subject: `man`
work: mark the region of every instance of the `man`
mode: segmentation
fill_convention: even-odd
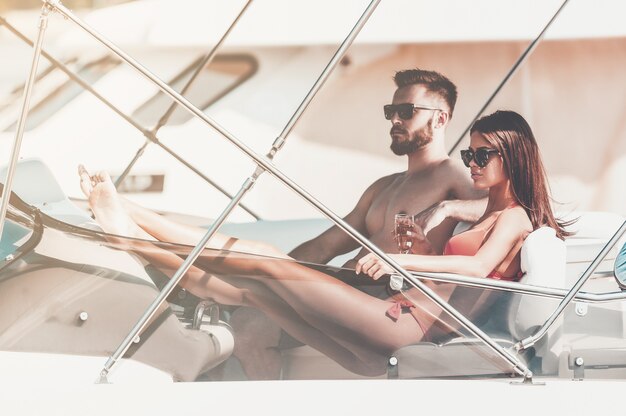
[[[449,158],[445,148],[445,132],[454,110],[457,97],[456,86],[444,76],[434,71],[413,69],[396,72],[394,80],[397,87],[391,105],[384,106],[384,115],[391,123],[391,150],[398,156],[407,156],[408,163],[407,170],[378,179],[366,189],[354,208],[344,219],[349,224],[385,252],[398,252],[393,234],[395,213],[421,214],[417,219],[424,234],[411,249],[415,254],[430,254],[441,253],[458,220],[476,221],[485,207],[484,194],[473,189],[472,182],[466,168],[458,160]],[[233,315],[232,323],[236,334],[235,353],[248,377],[252,379],[278,378],[280,370],[280,354],[277,349],[281,330],[258,311],[240,308]],[[359,244],[336,225],[314,238],[296,247],[289,255],[299,260],[321,264],[326,263],[335,257],[358,248]],[[353,266],[359,258],[369,252],[362,248],[355,258],[346,263],[347,267]]]

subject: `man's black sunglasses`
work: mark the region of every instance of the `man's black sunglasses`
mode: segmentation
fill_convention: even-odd
[[[493,153],[499,154],[499,151],[495,149],[485,147],[481,147],[475,150],[469,149],[465,150],[461,150],[461,157],[466,167],[470,167],[470,163],[473,159],[475,161],[476,165],[482,168],[488,164],[489,159],[489,155]]]
[[[391,120],[391,119],[396,112],[401,120],[408,120],[412,118],[414,112],[421,109],[425,110],[429,110],[444,111],[438,108],[423,106],[418,106],[411,103],[405,103],[401,104],[392,104],[384,105],[384,115],[387,120]]]

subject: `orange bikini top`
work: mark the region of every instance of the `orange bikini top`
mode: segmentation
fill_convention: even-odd
[[[451,255],[474,256],[483,244],[487,235],[491,230],[497,221],[497,217],[490,226],[485,229],[471,229],[456,235],[449,239],[444,248],[443,255]],[[520,279],[523,273],[519,270],[514,276],[510,277],[503,276],[498,272],[494,270],[486,277],[502,280],[516,281]],[[513,205],[506,208],[507,209],[516,205]]]

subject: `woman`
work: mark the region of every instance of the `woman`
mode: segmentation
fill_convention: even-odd
[[[323,273],[290,261],[271,261],[233,256],[220,257],[219,262],[209,253],[199,260],[210,269],[244,276],[244,283],[236,286],[223,278],[219,279],[203,270],[192,267],[181,284],[197,296],[214,298],[219,303],[252,306],[262,310],[293,336],[326,354],[351,371],[366,375],[378,375],[384,373],[389,354],[401,347],[427,339],[427,334],[443,335],[435,329],[439,309],[413,288],[413,303],[399,298],[379,299],[368,295]],[[557,222],[551,210],[545,175],[534,136],[526,121],[519,114],[509,111],[498,111],[479,120],[472,126],[470,147],[461,152],[463,160],[469,168],[475,187],[489,190],[488,204],[484,214],[471,229],[450,239],[442,256],[391,254],[392,258],[408,270],[456,273],[497,279],[516,280],[520,278],[520,250],[525,237],[533,230],[542,226],[554,227],[560,239],[567,235],[561,223]],[[129,236],[195,244],[204,232],[167,221],[157,214],[120,199],[106,173],[91,177],[82,169],[81,184],[97,220],[106,232]],[[216,235],[210,242],[209,247],[288,258],[268,245]],[[359,260],[355,270],[377,279],[393,270],[371,253]],[[143,255],[162,267],[177,268],[182,260],[171,253],[147,251]],[[452,292],[444,292],[440,294],[446,301]]]

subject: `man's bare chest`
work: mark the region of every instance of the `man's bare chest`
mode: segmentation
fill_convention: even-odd
[[[378,193],[372,202],[368,211],[366,218],[367,227],[370,234],[374,234],[386,225],[393,224],[393,219],[396,213],[401,213],[416,214],[432,205],[445,199],[449,198],[449,188],[446,184],[438,183],[430,176],[425,177],[407,179],[405,180],[395,180],[385,189]]]

